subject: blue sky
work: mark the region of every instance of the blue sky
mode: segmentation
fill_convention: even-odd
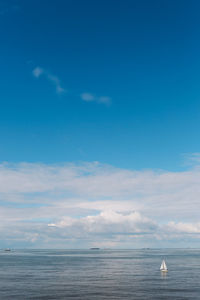
[[[190,190],[196,182],[196,174],[199,164],[200,141],[199,137],[200,125],[200,90],[199,86],[200,54],[200,1],[175,1],[95,0],[65,0],[32,1],[14,0],[4,1],[0,0],[0,35],[1,39],[0,56],[0,105],[0,154],[2,178],[6,176],[8,189],[1,193],[2,207],[7,207],[7,214],[13,209],[30,206],[35,207],[51,206],[53,198],[64,209],[66,203],[74,203],[74,198],[78,197],[79,208],[74,218],[98,217],[95,222],[104,222],[108,216],[126,223],[130,220],[114,214],[121,211],[117,201],[128,201],[127,208],[131,219],[139,218],[130,211],[136,211],[142,196],[126,186],[131,193],[125,196],[123,185],[117,196],[114,191],[117,184],[114,173],[132,172],[124,179],[126,183],[144,176],[144,180],[161,176],[160,172],[170,178],[177,175],[176,198],[177,208],[180,203],[180,185],[182,176],[194,176],[194,182],[190,179],[186,184]],[[83,171],[91,164],[95,166],[89,173],[97,184],[94,189],[105,188],[99,180],[99,168],[107,174],[107,168],[112,169],[110,175],[113,180],[113,193],[98,194],[87,192],[83,199],[76,195],[76,187],[55,186],[55,191],[51,191],[51,179],[44,191],[39,184],[32,187],[30,182],[35,181],[34,170],[53,176],[51,168],[57,168],[55,181],[61,180],[60,169],[62,165],[66,173],[74,167],[76,175],[91,182]],[[44,220],[60,228],[61,220],[66,217],[61,214],[49,216],[43,209],[38,218],[26,215],[25,211],[20,211],[21,219],[15,222]],[[183,214],[176,217],[170,212],[165,221],[168,227],[181,226],[180,222],[193,222],[193,214],[196,205],[189,215]],[[114,212],[104,210],[100,204],[99,210],[80,208],[87,201],[113,201]],[[144,197],[144,206],[138,208],[147,223],[146,217],[152,219],[160,225],[162,214],[152,216]],[[30,190],[9,189],[18,182],[12,172],[19,174],[19,184],[23,186],[25,174],[28,172]],[[173,187],[167,181],[158,202],[163,198],[173,194]],[[148,195],[156,199],[160,187],[156,185],[155,190]],[[69,223],[77,229],[81,225],[70,219]],[[77,205],[69,213],[68,217],[73,218]],[[37,238],[32,238],[37,247],[41,245]],[[5,245],[14,243],[5,237]],[[83,241],[73,246],[89,245]],[[190,223],[190,227],[199,229],[198,225]],[[181,203],[183,208],[188,211],[187,205]],[[73,180],[71,175],[64,180]],[[34,229],[34,225],[30,230],[30,237]],[[194,163],[188,167],[188,161]],[[122,245],[115,241],[115,246]],[[27,165],[24,171],[23,162]],[[168,222],[176,222],[173,226]],[[194,221],[198,224],[198,218]]]
[[[1,1],[2,14],[0,20],[1,47],[0,51],[1,75],[1,83],[0,97],[1,101],[0,122],[1,145],[0,150],[1,161],[61,162],[68,161],[99,161],[121,167],[141,169],[142,168],[163,168],[173,170],[179,169],[182,163],[182,154],[197,152],[199,148],[199,73],[200,61],[199,57],[200,43],[198,37],[200,32],[199,7],[198,1],[150,1],[94,1]],[[36,81],[31,72],[38,66],[58,77],[66,92],[58,96],[53,84],[44,78]],[[89,93],[99,96],[111,97],[112,103],[108,106],[94,102],[84,102],[78,96],[83,93]]]

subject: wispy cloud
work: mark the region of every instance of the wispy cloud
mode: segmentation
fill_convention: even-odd
[[[90,102],[94,102],[101,103],[106,105],[110,105],[111,103],[111,98],[107,96],[103,96],[97,97],[96,95],[89,93],[82,93],[80,96],[83,101]]]
[[[198,163],[200,163],[200,153],[198,152],[194,152],[196,153],[192,153],[188,154],[188,153],[183,155],[184,159],[184,164],[190,166],[194,166]]]
[[[39,66],[36,66],[32,71],[32,75],[36,78],[38,79],[43,76],[49,81],[56,87],[56,92],[59,94],[65,93],[67,91],[61,86],[61,82],[59,78],[45,69]],[[80,97],[83,101],[88,102],[94,102],[103,104],[107,106],[111,105],[112,100],[111,97],[105,96],[97,96],[93,94],[86,92],[80,94]],[[32,64],[32,60],[30,63]]]
[[[44,71],[41,67],[37,67],[32,71],[34,72],[32,72],[34,77],[39,78],[44,72]]]
[[[81,96],[81,99],[87,102],[90,102],[95,100],[95,99],[94,95],[93,95],[89,93],[83,93],[79,96]]]
[[[60,78],[59,80],[59,78],[48,71],[38,66],[37,67],[33,69],[32,73],[35,78],[39,78],[39,77],[43,76],[48,80],[56,87],[56,92],[59,94],[61,94],[67,91],[61,86]]]
[[[113,243],[113,245],[129,247],[131,240],[141,246],[145,244],[149,236],[149,243],[155,246],[162,241],[166,246],[176,238],[176,247],[183,237],[188,240],[188,244],[192,244],[196,238],[200,238],[200,220],[199,216],[200,204],[200,168],[198,163],[189,170],[179,172],[157,171],[151,170],[139,171],[120,169],[95,162],[91,163],[56,165],[34,164],[25,163],[19,164],[0,164],[0,200],[1,206],[0,215],[2,228],[1,233],[2,239],[8,239],[13,242],[17,239],[39,246],[58,238],[63,244],[68,238],[68,245],[74,241],[77,246],[90,245],[91,242],[102,244]]]

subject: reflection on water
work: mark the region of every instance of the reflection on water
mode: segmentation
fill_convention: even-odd
[[[90,250],[81,251],[77,250],[35,250],[13,251],[9,253],[0,250],[0,299],[13,299],[17,300],[30,299],[65,299],[88,300],[99,299],[103,300],[132,299],[136,300],[139,299],[157,300],[164,299],[199,299],[200,292],[200,288],[199,284],[200,280],[200,250],[178,250],[129,250],[125,251],[99,250],[97,252]],[[163,256],[165,256],[167,264],[169,263],[169,272],[160,272],[159,268]]]
[[[160,271],[161,277],[162,279],[166,279],[167,277],[168,272],[166,272]]]

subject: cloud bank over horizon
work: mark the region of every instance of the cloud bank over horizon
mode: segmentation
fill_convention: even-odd
[[[179,172],[172,172],[161,170],[129,170],[117,168],[96,162],[91,163],[87,162],[79,164],[66,164],[50,165],[38,163],[20,163],[16,164],[2,163],[0,167],[0,194],[1,208],[0,212],[1,222],[1,240],[5,246],[18,247],[22,246],[33,247],[48,247],[53,245],[57,247],[87,247],[94,246],[128,248],[151,246],[156,247],[188,245],[196,245],[200,237],[199,201],[200,193],[200,168],[198,162],[192,168]]]

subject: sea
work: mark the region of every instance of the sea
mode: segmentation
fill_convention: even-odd
[[[154,300],[159,299],[200,299],[200,250],[196,249],[151,249],[129,250],[117,250],[102,249],[98,250],[13,250],[9,252],[0,250],[0,300],[7,299],[11,300],[22,299],[81,299],[79,300],[102,299],[116,300],[119,299],[150,299]],[[168,269],[168,273],[163,273],[159,270],[162,259],[165,259]]]

